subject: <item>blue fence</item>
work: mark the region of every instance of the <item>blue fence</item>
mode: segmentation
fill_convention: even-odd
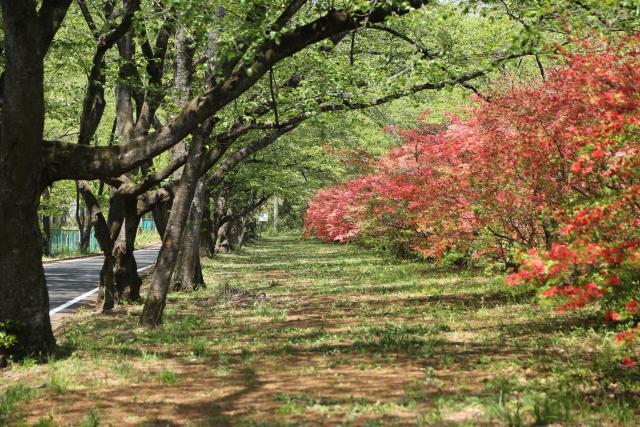
[[[49,254],[54,255],[64,253],[79,252],[80,232],[77,230],[51,230],[49,245]],[[92,232],[90,237],[89,250],[91,252],[96,252],[100,250],[100,247]]]
[[[49,243],[49,255],[55,255],[65,253],[74,253],[80,251],[80,232],[77,230],[64,230],[58,229],[56,230],[51,230]],[[144,218],[140,221],[139,228],[139,232],[156,231],[154,220],[150,219]],[[100,252],[100,247],[92,231],[90,237],[89,248],[89,252]]]
[[[144,218],[140,221],[139,229],[143,231],[155,231],[156,229],[154,219]]]

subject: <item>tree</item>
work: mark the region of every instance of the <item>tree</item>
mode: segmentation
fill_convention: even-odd
[[[119,126],[126,131],[127,143],[105,147],[90,147],[85,145],[43,141],[45,112],[44,97],[44,57],[56,32],[60,28],[71,2],[50,0],[38,6],[35,1],[23,2],[19,5],[2,2],[6,60],[2,92],[3,96],[2,123],[13,124],[2,128],[1,193],[0,219],[5,225],[2,236],[8,249],[3,249],[0,268],[3,274],[2,293],[6,296],[0,310],[2,320],[9,319],[23,324],[23,332],[19,332],[14,352],[37,351],[47,352],[53,347],[53,339],[47,314],[47,299],[41,262],[41,247],[37,215],[37,206],[41,189],[47,184],[60,179],[90,179],[120,175],[158,155],[189,135],[198,125],[234,100],[259,80],[276,63],[321,40],[361,26],[382,21],[392,13],[408,13],[411,6],[421,6],[422,2],[395,4],[390,7],[332,10],[304,24],[284,29],[305,2],[290,2],[272,22],[265,18],[267,35],[257,26],[241,52],[252,58],[243,64],[240,57],[228,51],[223,53],[228,56],[221,63],[220,79],[212,89],[188,102],[174,119],[153,133],[140,133],[128,126],[129,119],[119,120]],[[100,48],[104,45],[108,50],[110,40],[120,40],[119,30],[127,31],[133,12],[139,8],[139,2],[127,1],[118,26],[99,39],[94,64],[100,69]],[[142,116],[138,116],[138,124],[152,121],[155,98],[148,92],[143,105]],[[88,96],[96,80],[89,78]],[[92,106],[101,97],[89,96]],[[127,49],[126,41],[121,41],[120,49]],[[84,138],[91,136],[81,132]]]

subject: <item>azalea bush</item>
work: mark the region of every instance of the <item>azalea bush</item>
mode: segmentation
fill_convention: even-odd
[[[523,258],[520,270],[507,278],[510,284],[528,282],[544,286],[543,296],[557,299],[559,311],[581,307],[590,302],[605,297],[609,308],[605,316],[608,321],[635,320],[638,309],[637,296],[640,279],[640,131],[638,124],[640,117],[640,79],[638,39],[633,38],[612,46],[601,42],[582,54],[567,54],[569,65],[561,75],[566,89],[560,92],[565,103],[580,104],[585,111],[584,118],[574,124],[569,121],[561,140],[575,147],[575,155],[568,158],[569,180],[574,196],[553,213],[558,225],[558,235],[548,248],[531,248]],[[630,331],[623,332],[616,338],[622,342],[632,342],[638,329],[637,325]]]
[[[378,161],[374,172],[345,184],[320,192],[310,204],[305,221],[306,233],[331,241],[367,240],[373,238],[400,241],[427,258],[442,259],[453,254],[462,254],[469,259],[491,259],[514,271],[506,278],[510,285],[529,283],[541,287],[541,296],[556,302],[559,311],[579,307],[596,300],[603,301],[607,320],[635,322],[640,265],[640,56],[638,36],[621,40],[595,39],[576,43],[575,49],[561,53],[564,65],[548,71],[546,81],[507,88],[488,102],[480,100],[461,118],[451,116],[446,126],[427,124],[424,116],[414,130],[388,129],[402,137],[403,144]],[[629,343],[635,338],[636,328],[619,334],[618,341]]]

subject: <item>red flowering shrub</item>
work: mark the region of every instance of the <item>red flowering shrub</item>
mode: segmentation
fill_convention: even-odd
[[[353,239],[358,235],[359,225],[356,219],[353,215],[356,211],[358,206],[354,201],[352,195],[346,187],[334,187],[336,188],[326,189],[319,192],[313,201],[309,203],[305,218],[305,234],[308,236],[312,233],[316,236],[328,241],[346,242]]]
[[[573,195],[553,211],[553,218],[558,224],[558,234],[549,248],[535,247],[523,258],[520,270],[508,278],[510,283],[529,282],[545,286],[543,296],[559,298],[559,310],[579,307],[604,296],[628,295],[636,290],[628,287],[637,284],[640,256],[640,152],[639,137],[640,103],[640,54],[637,50],[637,38],[621,44],[609,46],[603,43],[584,54],[567,55],[568,66],[559,73],[563,80],[556,79],[545,86],[551,86],[565,104],[580,105],[584,112],[580,120],[564,119],[567,123],[561,142],[574,147],[575,155],[566,158],[569,170],[567,182]],[[621,307],[627,318],[635,316],[638,304],[633,300]],[[614,321],[622,319],[619,313],[612,311],[606,314],[608,319]]]
[[[337,188],[321,192],[310,205],[305,224],[306,230],[328,240],[344,241],[369,235],[403,236],[412,248],[428,256],[439,257],[452,250],[499,260],[518,271],[506,278],[509,284],[530,283],[540,286],[542,297],[556,299],[559,310],[581,307],[592,301],[605,297],[611,300],[607,320],[616,321],[635,318],[638,309],[635,296],[640,275],[640,65],[639,37],[618,41],[598,40],[592,44],[581,42],[577,53],[563,53],[566,65],[549,71],[547,82],[505,90],[503,95],[470,109],[466,121],[452,117],[449,125],[440,129],[425,125],[409,131],[395,130],[404,139],[404,144],[379,161],[377,172]],[[629,342],[636,330],[621,335],[620,341]]]

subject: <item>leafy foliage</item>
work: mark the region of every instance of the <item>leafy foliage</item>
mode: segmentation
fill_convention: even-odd
[[[531,283],[540,286],[542,298],[553,298],[560,311],[581,306],[605,296],[624,313],[608,312],[607,320],[633,319],[637,313],[636,294],[640,249],[640,154],[637,144],[640,105],[638,36],[629,36],[621,39],[597,38],[577,43],[574,51],[561,52],[566,64],[549,71],[547,80],[537,84],[503,89],[502,94],[469,110],[466,120],[453,116],[445,126],[429,125],[422,116],[420,126],[412,130],[389,129],[402,137],[405,143],[378,161],[376,172],[320,192],[310,204],[306,217],[306,231],[328,241],[342,242],[382,235],[391,241],[404,240],[410,248],[426,256],[440,259],[452,253],[501,261],[506,266],[520,268],[507,279],[510,284]],[[633,332],[620,334],[619,341],[632,341]]]
[[[16,331],[20,329],[19,323],[12,321],[5,321],[0,323],[0,355],[4,351],[8,350],[12,347],[17,343]]]

